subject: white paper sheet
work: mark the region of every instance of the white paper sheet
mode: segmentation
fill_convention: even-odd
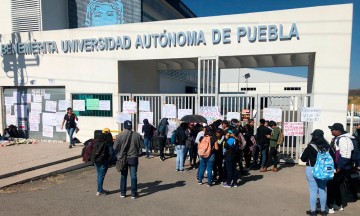
[[[46,112],[42,113],[42,124],[45,125],[52,126],[56,126],[57,124],[56,117],[56,113],[44,113]]]
[[[148,101],[139,101],[139,111],[151,112],[150,111],[150,102]]]
[[[49,100],[50,100],[51,95],[49,94],[44,94],[44,99]]]
[[[85,100],[73,100],[73,110],[76,111],[85,111]]]
[[[6,105],[5,111],[6,115],[11,115],[12,107],[11,105]]]
[[[178,109],[178,119],[180,119],[185,116],[188,115],[192,115],[193,113],[192,109]]]
[[[209,124],[214,121],[221,118],[221,113],[220,115],[219,108],[216,106],[202,106],[201,108],[200,106],[199,114],[203,116],[207,119],[207,123]]]
[[[141,123],[142,124],[144,119],[148,119],[149,123],[152,124],[153,124],[153,112],[139,112],[139,123]]]
[[[112,110],[110,108],[110,101],[108,100],[100,100],[99,103],[99,110],[103,110],[108,111]]]
[[[302,107],[301,110],[301,121],[304,122],[320,122],[321,120],[321,110],[320,108],[308,107]]]
[[[34,112],[30,112],[29,115],[29,123],[34,123],[39,124],[40,122],[40,113]]]
[[[177,129],[178,126],[176,121],[168,120],[169,125],[167,127],[167,138],[171,138],[172,136],[173,131]]]
[[[279,108],[264,108],[263,114],[263,118],[266,120],[271,121],[271,120],[277,122],[281,122],[282,120],[282,110]]]
[[[6,125],[8,126],[12,124],[12,125],[16,125],[16,126],[18,125],[17,118],[15,115],[6,115]]]
[[[42,102],[42,95],[36,94],[34,95],[33,96],[33,102],[43,103]]]
[[[40,124],[36,123],[29,122],[30,131],[39,131],[39,125]]]
[[[137,112],[137,106],[136,102],[130,101],[124,101],[123,104],[123,113],[127,113],[134,114]]]
[[[43,125],[43,136],[48,137],[49,137],[53,138],[53,126]]]
[[[46,100],[45,103],[45,111],[50,112],[56,112],[57,105],[57,101],[52,101]]]
[[[142,133],[142,126],[145,124],[138,124],[137,132],[141,135],[144,135],[144,133]]]
[[[63,129],[61,129],[61,124],[63,121],[64,117],[66,113],[67,112],[58,112],[55,114],[56,124],[56,132],[66,132],[65,125],[65,123]]]
[[[302,122],[284,122],[284,136],[303,136],[304,134],[304,123]]]
[[[10,106],[14,104],[14,97],[4,97],[4,102],[6,106]]]
[[[230,121],[231,119],[235,119],[240,120],[240,112],[227,112],[227,120]]]
[[[58,103],[58,110],[61,111],[66,111],[69,106],[69,101],[65,100],[59,100]]]
[[[42,103],[31,103],[31,112],[34,113],[41,113],[42,111]]]
[[[176,105],[174,104],[164,104],[163,107],[164,117],[167,118],[175,118],[177,117],[176,112]]]
[[[123,122],[127,120],[131,121],[131,114],[127,113],[118,113],[117,119],[117,123],[125,123]]]

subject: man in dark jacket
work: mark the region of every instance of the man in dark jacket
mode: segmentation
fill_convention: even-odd
[[[121,172],[120,191],[121,192],[120,197],[125,198],[126,194],[126,187],[128,171],[130,168],[131,186],[131,193],[132,199],[136,199],[138,197],[137,190],[137,177],[138,159],[140,146],[141,136],[140,134],[132,130],[132,122],[127,119],[124,123],[125,130],[118,135],[117,136],[113,148],[118,152],[117,156],[118,160],[126,155],[127,157],[127,163],[124,168]]]
[[[260,125],[257,129],[257,134],[256,132],[257,139],[257,143],[260,149],[261,153],[261,167],[260,172],[265,172],[267,171],[266,166],[267,156],[269,149],[269,138],[266,136],[270,136],[272,130],[265,126],[265,119],[260,119]]]
[[[168,120],[167,118],[162,118],[158,126],[157,130],[159,141],[160,159],[160,160],[164,161],[165,160],[164,151],[165,146],[167,138],[168,126],[169,125]]]
[[[143,122],[144,124],[142,128],[142,133],[144,133],[144,143],[146,151],[146,158],[149,159],[149,154],[150,144],[152,140],[154,132],[157,129],[154,126],[149,123],[148,119],[144,119]]]

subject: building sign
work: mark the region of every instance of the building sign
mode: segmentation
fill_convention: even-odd
[[[134,39],[127,35],[112,36],[106,37],[92,38],[69,40],[61,40],[60,45],[53,41],[34,42],[1,44],[0,54],[4,55],[23,54],[50,54],[59,53],[59,49],[64,53],[94,52],[103,51],[138,49],[163,48],[198,46],[207,46],[209,39],[213,45],[224,44],[229,44],[233,43],[232,38],[236,38],[235,43],[243,43],[245,39],[250,43],[262,42],[281,41],[291,40],[293,38],[300,40],[299,32],[294,22],[286,33],[282,24],[276,25],[243,26],[235,29],[228,28],[211,30],[211,38],[207,38],[202,30],[194,31],[189,31],[167,32],[147,34],[138,34]]]

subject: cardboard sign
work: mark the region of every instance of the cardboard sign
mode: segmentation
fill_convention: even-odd
[[[282,110],[279,108],[264,108],[263,114],[263,118],[266,120],[270,121],[281,122],[282,120]]]

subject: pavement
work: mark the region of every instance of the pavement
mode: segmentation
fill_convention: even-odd
[[[77,144],[74,148],[68,149],[69,144],[64,142],[41,142],[34,144],[24,144],[0,147],[0,188],[1,188],[18,183],[22,183],[43,176],[47,176],[48,174],[55,173],[61,170],[71,167],[84,165],[80,157],[81,151],[83,147],[83,144]]]
[[[128,192],[126,198],[119,198],[119,174],[114,167],[108,169],[103,188],[111,193],[106,196],[95,196],[96,190],[96,173],[95,168],[91,166],[62,174],[57,175],[41,180],[13,186],[0,190],[0,215],[130,215],[165,216],[204,215],[208,216],[217,215],[231,216],[238,215],[249,215],[290,216],[305,215],[305,211],[309,209],[309,193],[305,176],[305,167],[296,165],[281,166],[278,173],[271,172],[263,173],[253,170],[249,175],[241,177],[238,188],[225,188],[220,185],[209,187],[197,184],[196,177],[197,170],[191,170],[181,173],[175,171],[175,158],[169,158],[162,162],[157,156],[150,159],[141,157],[139,161],[138,174],[138,186],[139,198],[135,200],[130,199],[130,180],[128,179]],[[335,215],[359,215],[360,209],[360,201],[353,203],[349,203],[342,212],[337,211]]]

